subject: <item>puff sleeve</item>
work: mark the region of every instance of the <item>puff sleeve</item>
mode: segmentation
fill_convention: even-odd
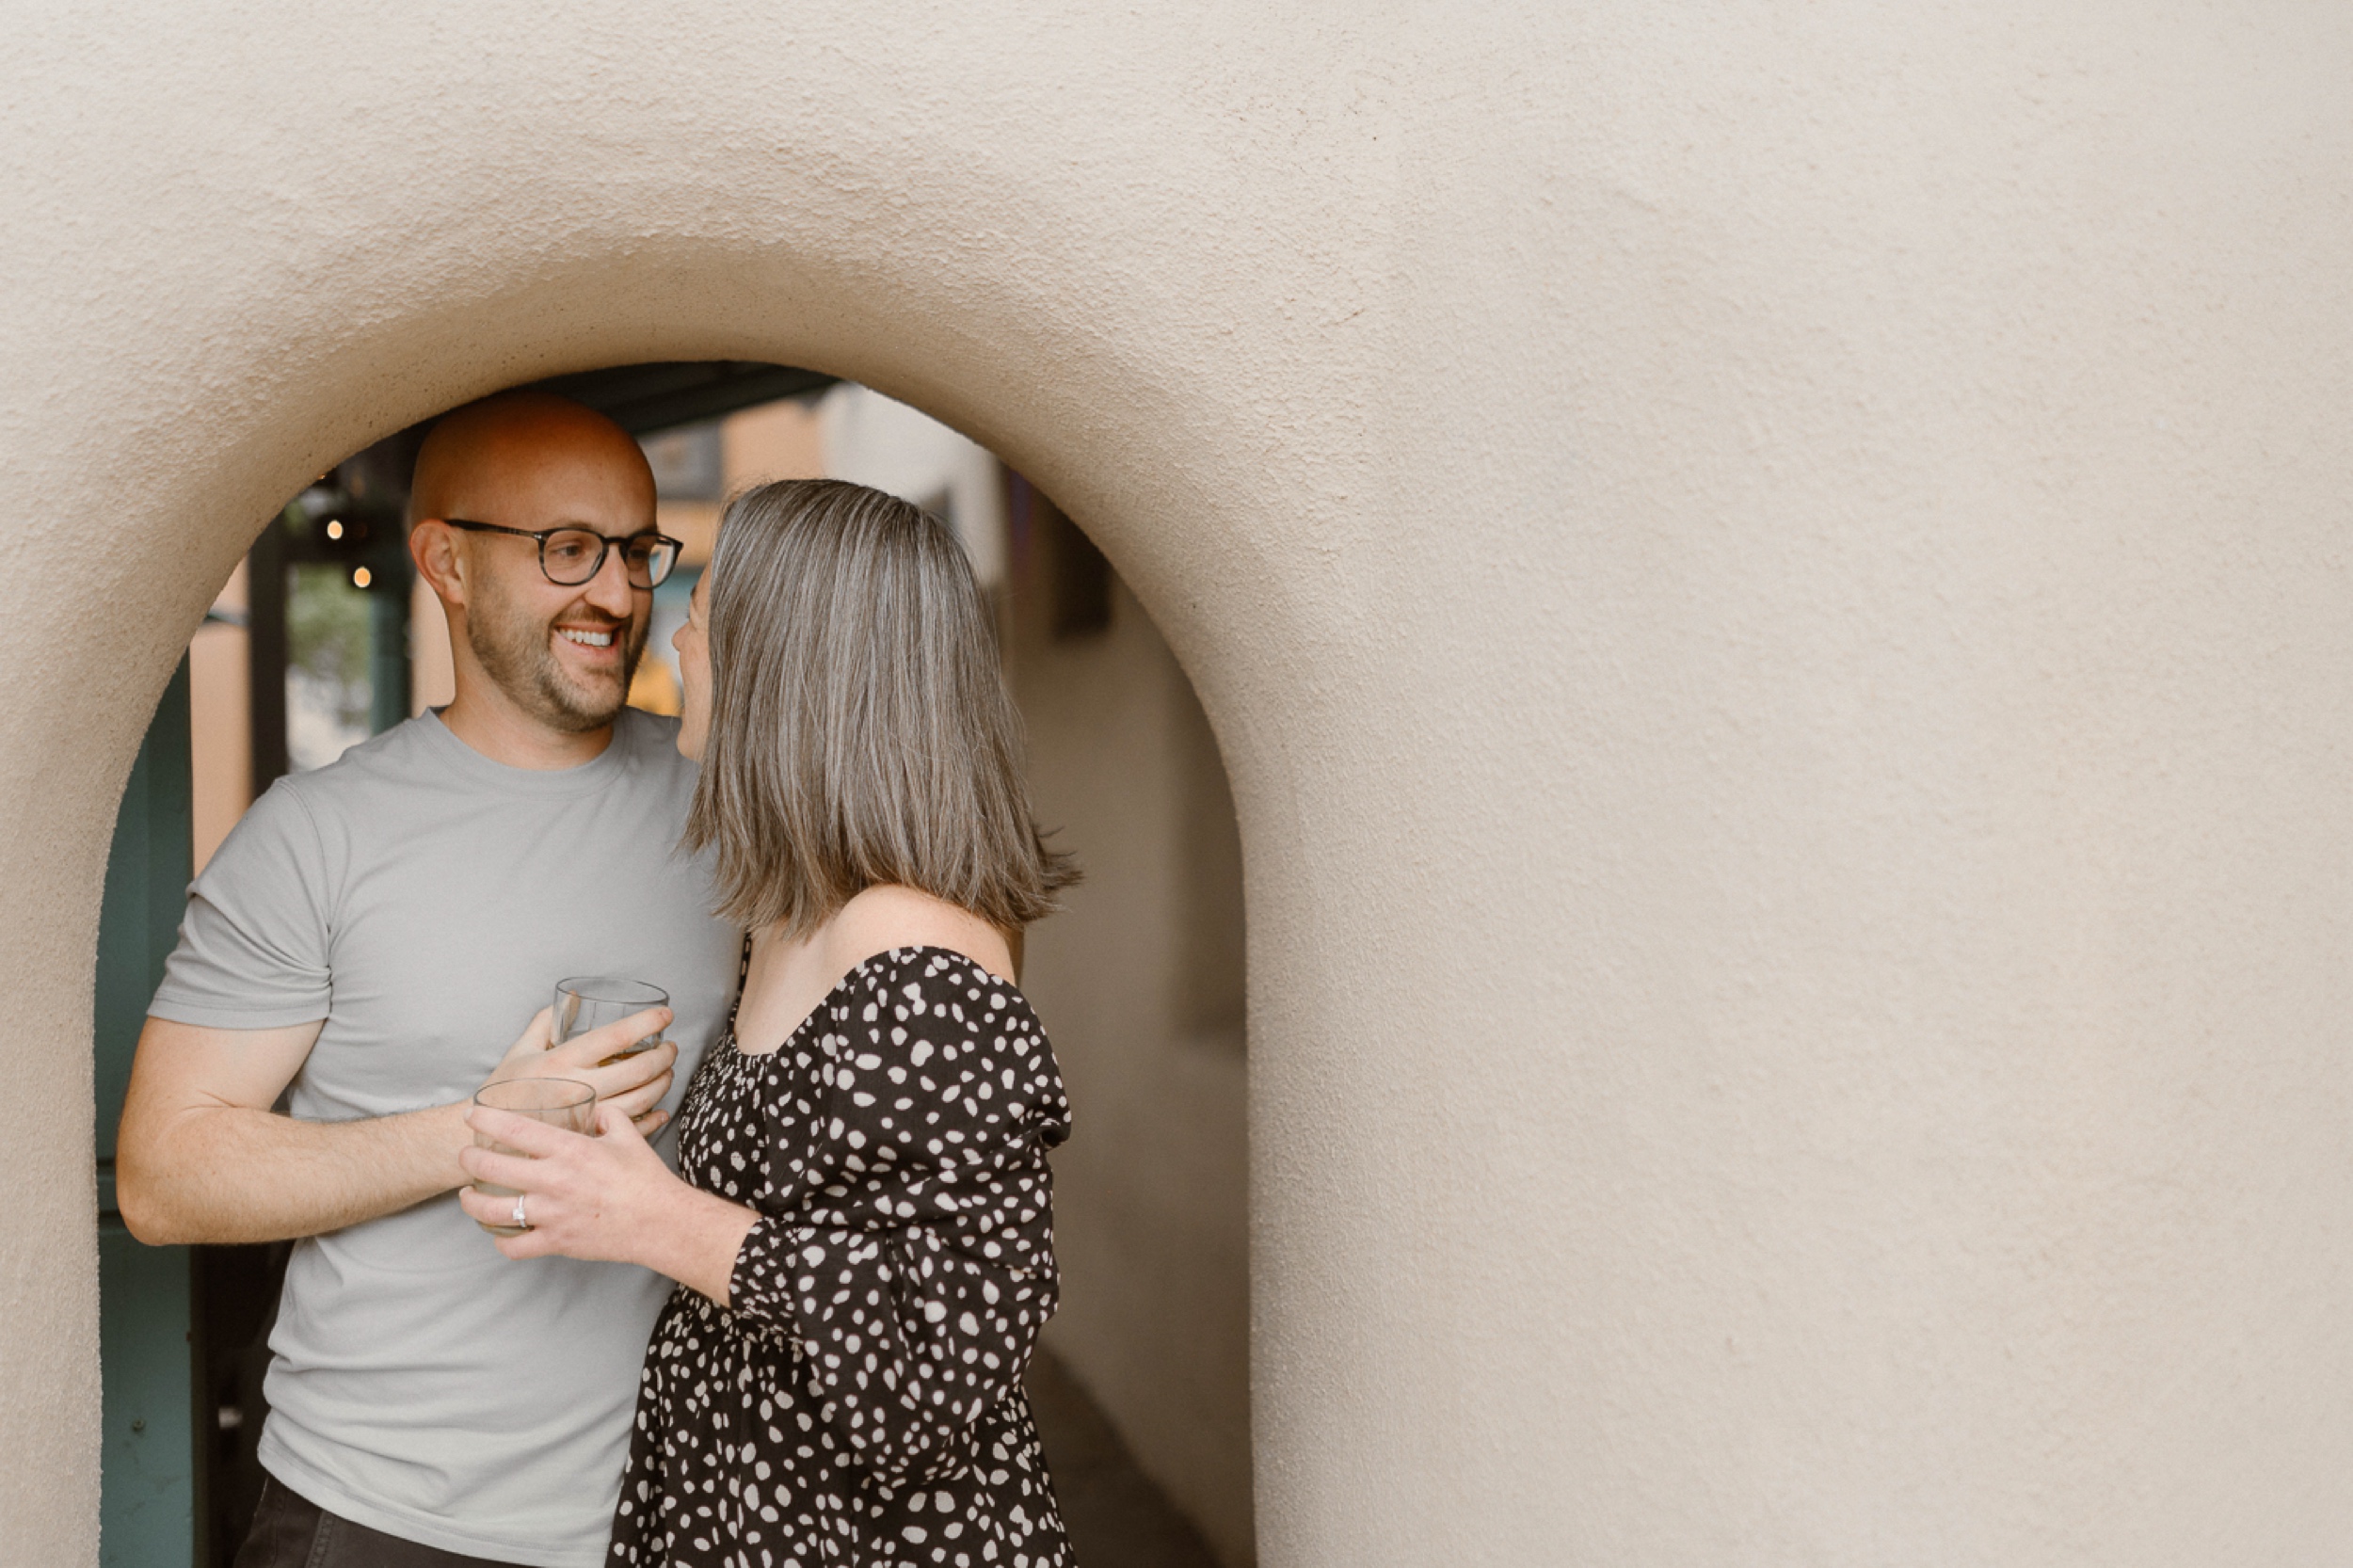
[[[730,1274],[730,1309],[744,1320],[775,1328],[794,1346],[797,1375],[849,1457],[883,1485],[899,1486],[960,1475],[973,1461],[973,1423],[1017,1392],[1038,1333],[1057,1304],[1048,1149],[1068,1135],[1068,1106],[1049,1047],[1024,998],[964,956],[931,948],[884,953],[836,996],[813,1050],[815,1095],[801,1148],[771,1153],[801,1163],[800,1178],[770,1190],[791,1197],[758,1221]]]

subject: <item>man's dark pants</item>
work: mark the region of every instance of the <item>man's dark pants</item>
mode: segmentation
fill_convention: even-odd
[[[271,1477],[265,1479],[252,1528],[237,1555],[233,1568],[514,1568],[494,1560],[451,1552],[391,1536],[322,1510]]]

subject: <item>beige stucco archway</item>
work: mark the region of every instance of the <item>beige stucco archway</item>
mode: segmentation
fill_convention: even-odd
[[[2353,1528],[2338,1477],[2352,1454],[2344,889],[2353,886],[2353,628],[2343,367],[2353,362],[2345,17],[1966,7],[1667,16],[1649,7],[1116,8],[684,0],[669,7],[314,7],[272,35],[247,7],[90,5],[16,20],[0,50],[0,874],[11,1199],[0,1213],[0,1559],[48,1565],[93,1559],[96,1404],[86,1024],[97,893],[111,806],[168,665],[260,519],[324,462],[474,390],[632,358],[756,357],[840,371],[933,409],[1028,469],[1096,530],[1188,664],[1230,760],[1250,860],[1258,1526],[1267,1564],[2241,1561],[2324,1555]]]

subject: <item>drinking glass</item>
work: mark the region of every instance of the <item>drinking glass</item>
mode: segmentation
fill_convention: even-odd
[[[488,1084],[472,1097],[476,1104],[526,1116],[573,1132],[589,1133],[594,1130],[596,1094],[587,1084],[566,1079],[515,1079]],[[499,1143],[478,1130],[473,1138],[477,1146],[527,1159],[523,1152]],[[518,1190],[476,1180],[474,1190],[488,1196],[514,1198]],[[521,1227],[476,1222],[494,1236],[510,1237],[522,1234]]]
[[[555,989],[551,1046],[561,1045],[575,1036],[650,1008],[669,1006],[667,991],[647,983],[619,977],[591,976],[562,980]],[[649,1049],[662,1043],[663,1036],[658,1031],[624,1047],[599,1065]]]

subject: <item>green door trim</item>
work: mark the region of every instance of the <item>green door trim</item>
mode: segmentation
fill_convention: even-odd
[[[110,1568],[189,1568],[194,1563],[200,1505],[199,1379],[195,1374],[190,1252],[184,1247],[151,1248],[136,1240],[122,1225],[114,1192],[115,1133],[136,1042],[184,912],[192,857],[189,665],[184,656],[152,720],[119,808],[105,880],[93,1000],[94,1076],[101,1265],[102,1440],[101,1562]]]

